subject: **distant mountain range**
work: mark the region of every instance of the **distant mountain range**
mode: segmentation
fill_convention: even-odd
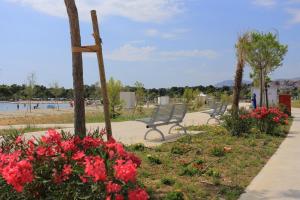
[[[287,90],[285,89],[290,90],[291,90],[295,88],[300,88],[300,78],[294,78],[292,79],[278,79],[271,82],[273,83],[269,84],[274,87],[278,87],[276,88]]]
[[[232,87],[234,86],[234,80],[226,80],[221,82],[220,82],[214,85],[215,87],[220,88],[225,86]],[[251,84],[252,82],[253,81],[245,80],[242,82],[245,84]]]
[[[286,80],[291,81],[300,81],[300,77],[296,77],[298,78],[286,79],[281,79],[283,78],[274,80],[275,81],[288,81]]]
[[[295,87],[300,88],[300,77],[296,77],[298,78],[286,79],[276,79],[272,81],[271,86],[278,86],[280,88],[284,88],[288,89],[293,88]],[[221,82],[220,82],[214,85],[215,87],[220,88],[225,86],[232,87],[234,86],[234,80],[226,80]],[[251,84],[252,82],[253,81],[245,80],[242,82],[245,84]]]

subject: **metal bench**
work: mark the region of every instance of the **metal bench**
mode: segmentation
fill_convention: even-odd
[[[208,124],[210,120],[215,119],[220,125],[220,118],[223,116],[227,109],[228,105],[227,103],[223,103],[219,104],[214,104],[211,110],[207,112],[202,112],[210,115],[210,118],[208,119],[206,124]]]
[[[160,105],[155,108],[151,116],[152,117],[136,120],[146,124],[146,128],[150,128],[145,134],[144,139],[146,140],[147,135],[152,131],[157,131],[161,136],[163,142],[165,139],[164,134],[156,127],[160,126],[174,124],[174,125],[170,128],[168,133],[170,134],[172,129],[177,126],[182,128],[185,134],[187,134],[186,129],[184,126],[180,125],[180,124],[183,120],[187,111],[187,108],[185,104],[176,104],[172,105],[171,104],[167,105]]]

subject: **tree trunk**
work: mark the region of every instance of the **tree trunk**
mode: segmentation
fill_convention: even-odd
[[[263,86],[264,88],[263,81],[263,70],[261,66],[260,69],[260,107],[264,106],[263,105]]]
[[[83,79],[83,68],[82,53],[78,52],[72,52],[72,70],[73,76],[74,98],[74,120],[75,134],[82,138],[86,135],[85,118],[84,92]],[[74,0],[64,0],[66,6],[69,19],[71,39],[71,47],[81,47],[81,41],[79,21],[77,9],[76,5]]]
[[[269,104],[268,93],[268,87],[267,74],[265,69],[264,72],[264,84],[265,98],[265,104],[267,108],[269,108]]]
[[[269,104],[268,93],[268,85],[266,81],[265,84],[265,93],[266,103],[266,107],[269,108]]]
[[[232,109],[235,114],[237,114],[239,109],[240,94],[242,86],[243,71],[244,67],[244,60],[242,59],[238,59],[238,61],[236,71],[234,87],[233,94],[233,102]]]
[[[59,110],[59,105],[58,98],[56,99],[57,105],[57,110]]]

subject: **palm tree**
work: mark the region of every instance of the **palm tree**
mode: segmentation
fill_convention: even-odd
[[[235,46],[236,50],[237,62],[235,78],[234,84],[233,95],[233,102],[232,109],[234,113],[237,113],[239,108],[240,93],[242,88],[242,83],[244,67],[245,67],[247,50],[247,45],[249,41],[249,33],[247,32],[238,37],[238,40]]]

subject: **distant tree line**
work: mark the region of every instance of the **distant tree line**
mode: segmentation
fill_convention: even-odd
[[[215,87],[211,85],[207,86],[183,87],[159,88],[155,88],[147,89],[139,86],[124,86],[121,91],[128,91],[141,93],[139,91],[143,90],[145,96],[144,98],[150,101],[159,96],[169,96],[172,98],[179,98],[183,97],[185,89],[190,89],[197,90],[206,94],[210,94],[216,96],[221,96],[225,91],[228,95],[232,95],[232,88],[227,86],[219,88]],[[70,100],[73,99],[73,89],[63,88],[65,87],[59,87],[55,85],[48,87],[41,85],[35,85],[31,95],[33,99],[37,99],[46,100],[50,98],[57,99],[57,98]],[[13,84],[11,85],[0,85],[0,101],[6,101],[24,99],[28,99],[28,86],[24,84],[21,85]],[[85,94],[85,98],[90,99],[100,99],[101,97],[100,88],[98,83],[90,85],[85,85],[84,88]],[[247,99],[250,94],[250,85],[244,85],[242,89],[242,96]]]

